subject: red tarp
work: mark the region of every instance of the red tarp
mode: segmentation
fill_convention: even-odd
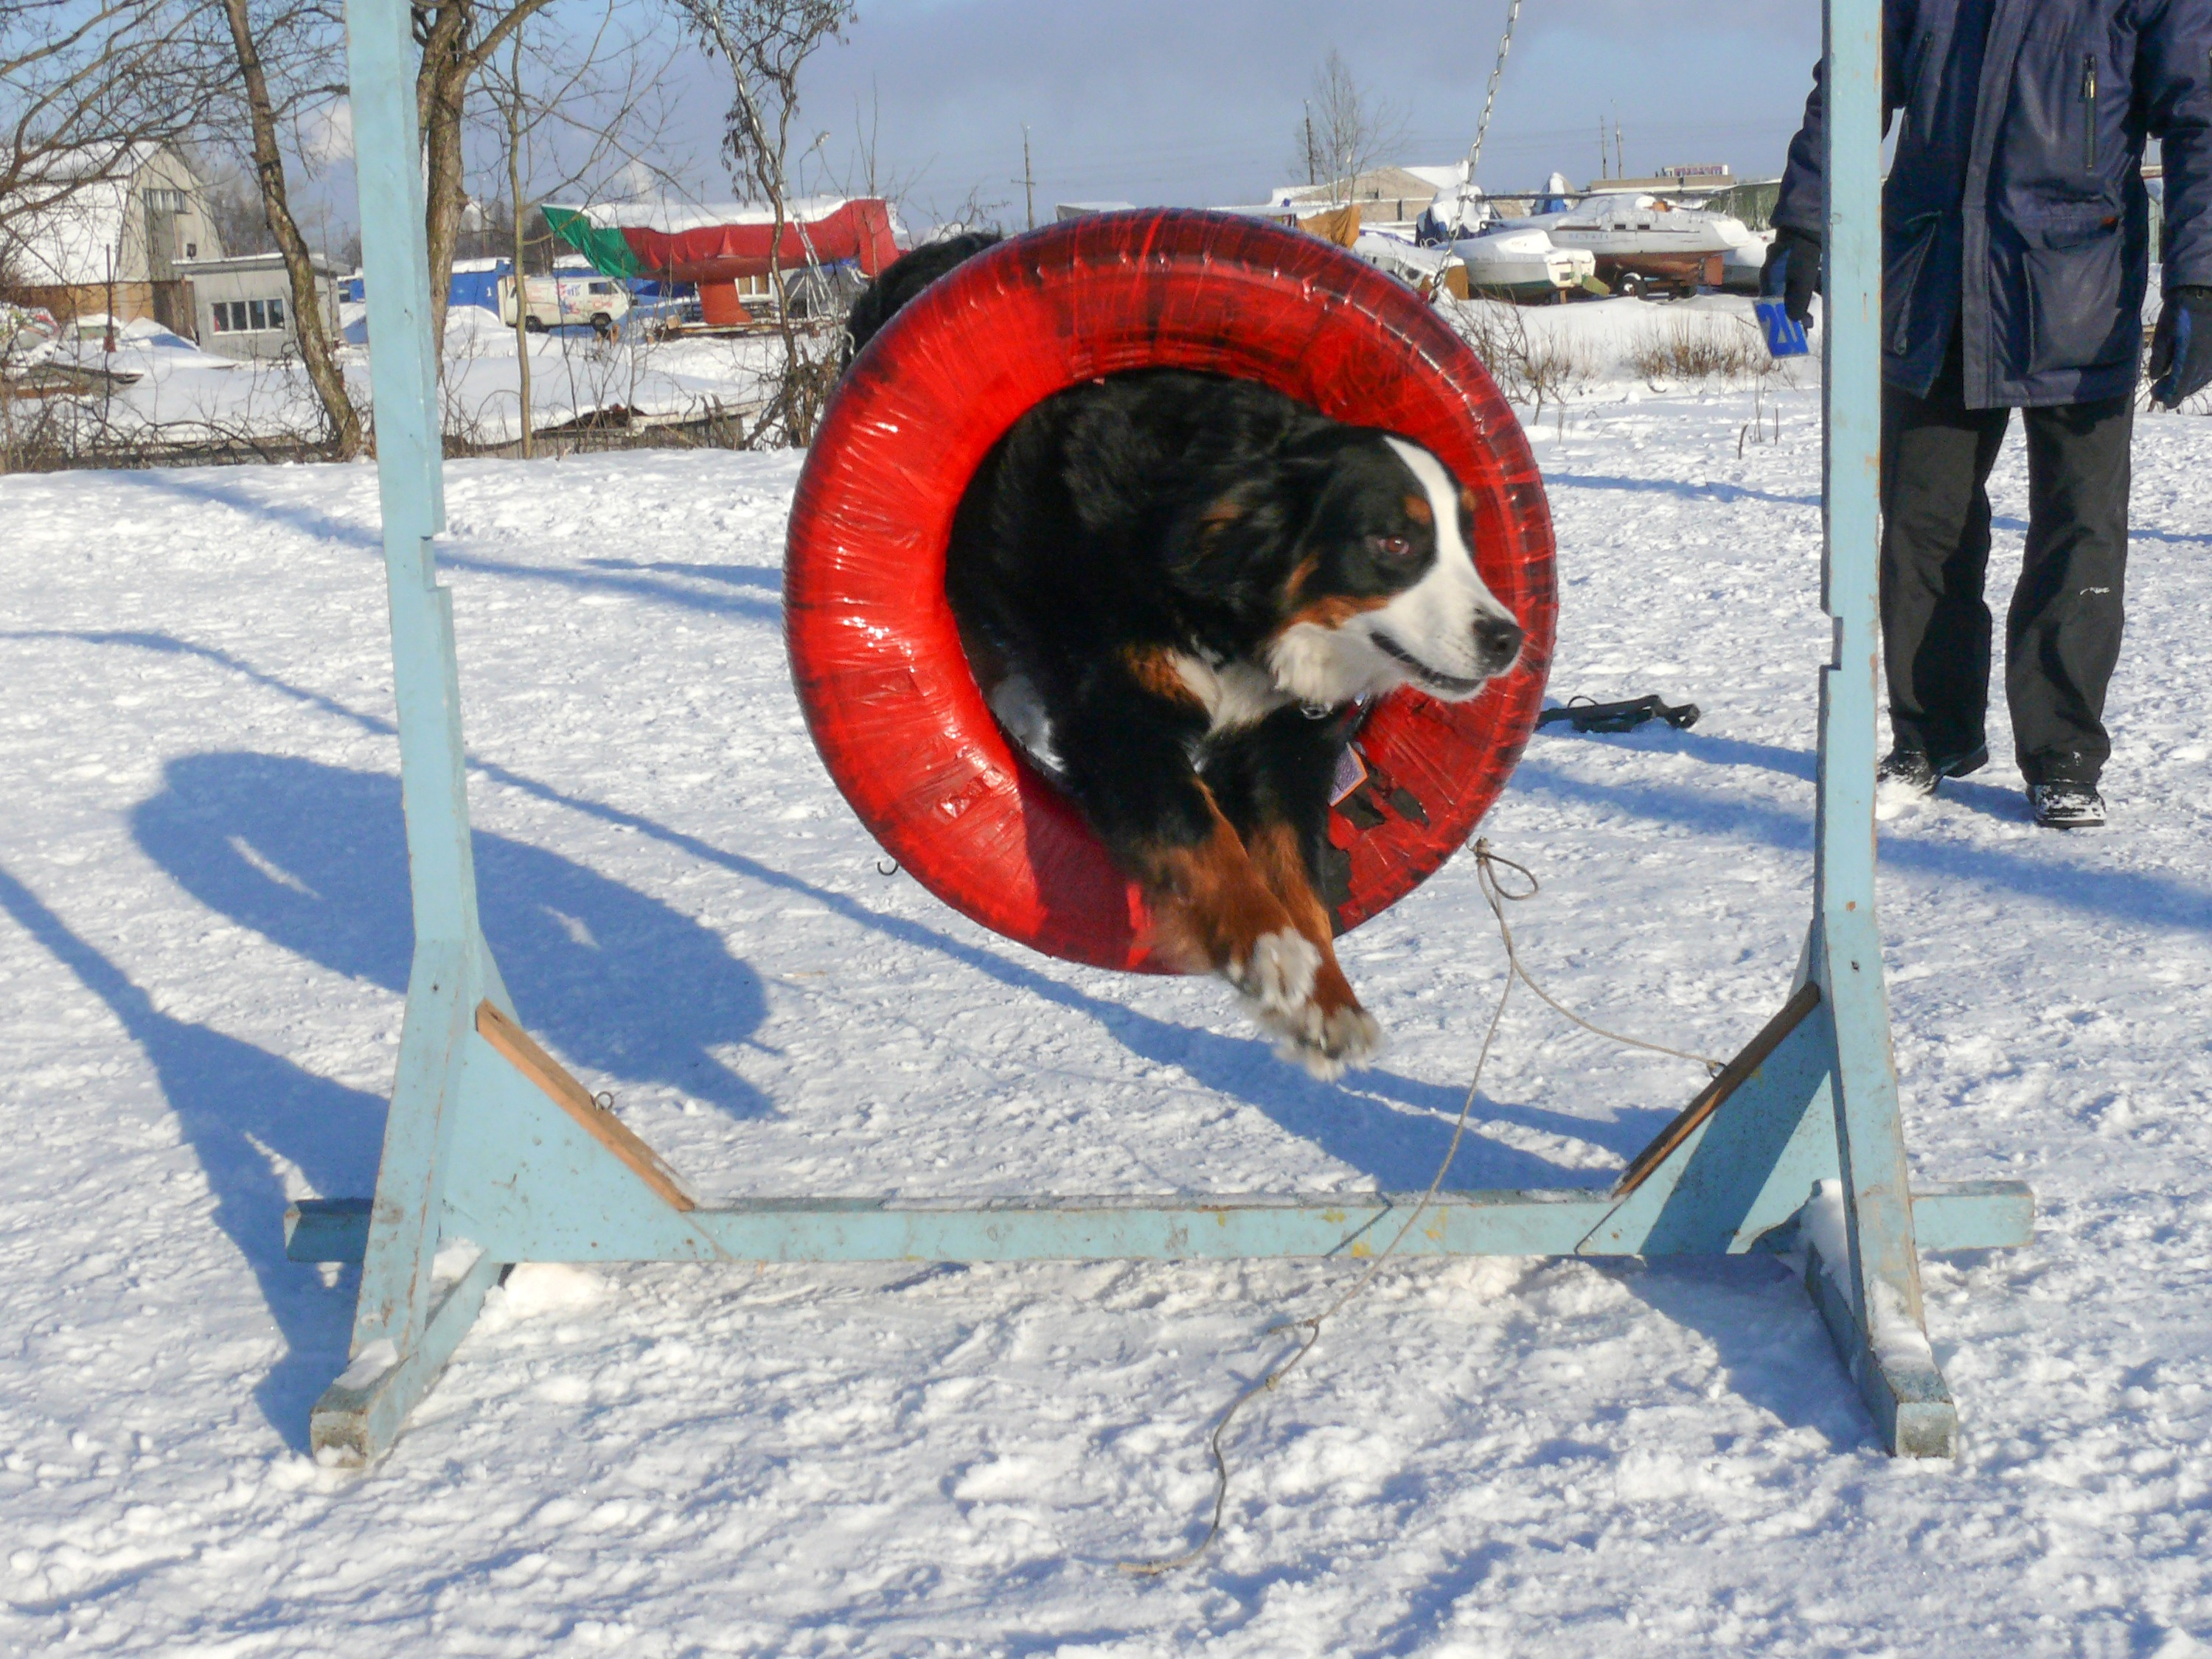
[[[635,227],[618,228],[636,261],[640,276],[659,280],[701,283],[729,282],[769,273],[773,224],[763,222],[710,226],[671,233]],[[804,268],[811,261],[825,264],[856,259],[863,274],[872,277],[897,257],[888,204],[880,199],[854,199],[816,221],[786,224],[777,263],[787,272]]]

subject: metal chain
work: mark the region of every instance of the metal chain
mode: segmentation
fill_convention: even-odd
[[[1511,0],[1507,21],[1492,72],[1489,81],[1474,141],[1468,157],[1468,179],[1473,183],[1498,91],[1522,0]]]

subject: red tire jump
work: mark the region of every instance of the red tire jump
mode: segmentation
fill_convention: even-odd
[[[1376,705],[1356,740],[1376,783],[1332,817],[1331,839],[1350,856],[1350,898],[1336,908],[1340,929],[1352,927],[1402,897],[1462,845],[1503,787],[1538,714],[1556,629],[1553,533],[1540,478],[1519,425],[1475,355],[1425,301],[1331,243],[1237,216],[1158,210],[1089,216],[1012,238],[960,266],[899,313],[858,357],[829,407],[799,484],[789,532],[785,588],[787,641],[805,717],[830,775],[872,834],[930,891],[975,921],[1044,952],[1103,968],[1147,969],[1144,902],[1073,804],[1008,741],[984,702],[959,641],[945,589],[946,552],[955,508],[984,454],[1021,416],[1054,392],[1111,373],[1152,366],[1209,371],[1266,384],[1339,420],[1402,434],[1431,448],[1476,495],[1475,554],[1481,577],[1527,634],[1520,664],[1470,702],[1449,705],[1404,688]]]

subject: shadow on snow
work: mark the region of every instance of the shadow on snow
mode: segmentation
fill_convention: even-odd
[[[750,1042],[766,1012],[763,987],[750,967],[732,957],[718,936],[659,901],[545,850],[480,830],[474,835],[482,924],[496,963],[532,1030],[579,1066],[630,1082],[662,1085],[745,1118],[766,1114],[768,1103],[713,1055],[715,1047]],[[291,951],[343,975],[404,993],[413,944],[400,788],[397,778],[249,751],[186,756],[165,768],[165,787],[131,811],[131,828],[141,848],[196,899]]]
[[[259,756],[198,756],[177,763],[169,789],[138,810],[146,848],[204,901],[319,962],[404,987],[408,920],[404,858],[395,779]],[[1275,1058],[1266,1042],[1166,1022],[1066,983],[1025,963],[922,922],[896,916],[649,818],[472,757],[471,768],[489,779],[601,822],[635,831],[752,882],[805,897],[869,932],[957,962],[998,983],[1094,1021],[1134,1054],[1183,1069],[1198,1084],[1247,1103],[1389,1191],[1425,1188],[1445,1148],[1464,1088],[1373,1068],[1328,1085]],[[540,851],[477,832],[480,896],[487,935],[527,1022],[566,1056],[625,1078],[667,1082],[712,1100],[695,1063],[703,1042],[743,1040],[758,1018],[714,1025],[714,1036],[665,1024],[687,1016],[652,1000],[689,970],[702,990],[741,973],[744,1006],[757,1008],[757,982],[703,928],[611,882],[620,899],[592,890],[601,879]],[[225,652],[156,633],[48,635],[199,659],[378,735],[392,736],[392,723],[259,670]],[[1507,1188],[1584,1186],[1604,1178],[1472,1133],[1452,1170],[1455,1185]],[[1510,1122],[1577,1136],[1628,1157],[1670,1113],[1656,1109],[1607,1121],[1483,1100],[1471,1122]],[[582,943],[577,922],[599,948],[614,939],[679,941],[673,957],[645,952],[623,967],[631,1006],[610,1006],[596,979],[606,951]],[[354,872],[351,854],[316,844],[341,823],[355,836],[364,814],[380,812],[386,826],[368,852],[381,873]],[[339,892],[352,894],[344,916],[325,907]],[[273,790],[260,806],[237,798]],[[721,1099],[739,1112],[762,1106]]]
[[[304,1452],[309,1408],[325,1384],[343,1366],[349,1337],[351,1297],[329,1294],[314,1273],[283,1255],[282,1215],[289,1200],[270,1153],[289,1159],[318,1191],[366,1191],[377,1168],[386,1106],[385,1100],[320,1077],[252,1044],[167,1014],[109,958],[77,935],[13,876],[0,869],[0,906],[108,1006],[153,1066],[163,1097],[204,1171],[216,1202],[213,1220],[245,1258],[286,1348],[254,1393],[268,1422],[294,1450]]]
[[[521,563],[469,552],[449,543],[437,548],[440,568],[514,578],[586,592],[614,592],[714,614],[735,615],[781,625],[781,572],[754,566],[655,564],[615,559],[586,559],[585,569]],[[131,477],[137,485],[279,522],[307,535],[383,559],[380,532],[370,525],[346,520],[309,505],[267,500],[228,478],[156,470]],[[659,578],[659,572],[715,580],[726,586],[769,589],[775,596],[772,600],[743,593],[708,592]]]

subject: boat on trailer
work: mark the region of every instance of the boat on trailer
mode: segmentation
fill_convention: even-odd
[[[1584,252],[1592,258],[1595,275],[1615,294],[1632,297],[1670,290],[1680,295],[1724,285],[1731,252],[1741,262],[1759,239],[1741,220],[1724,213],[1688,206],[1651,194],[1620,192],[1595,195],[1561,213],[1534,216],[1525,223],[1542,230],[1556,246]]]

